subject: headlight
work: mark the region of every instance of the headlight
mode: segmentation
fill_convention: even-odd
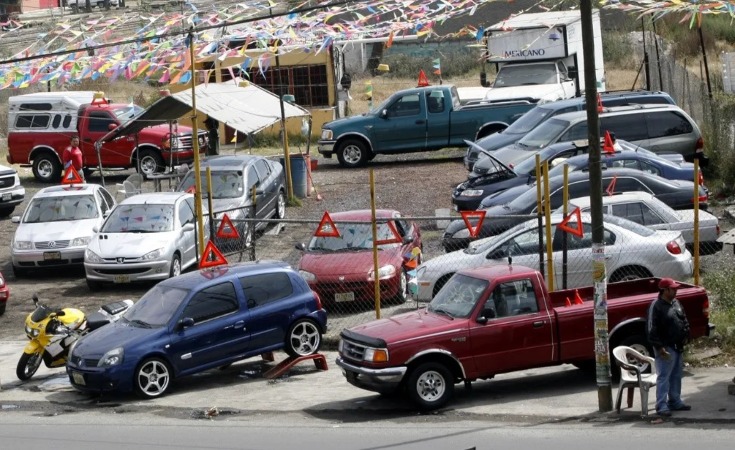
[[[88,248],[85,251],[85,261],[92,263],[104,263],[104,260],[99,256]]]
[[[159,248],[143,255],[140,260],[148,261],[155,260],[159,258],[160,258],[163,248]]]
[[[316,281],[316,277],[313,273],[301,270],[299,270],[299,273],[304,280],[308,282],[314,282]]]
[[[382,280],[385,279],[390,278],[395,275],[396,271],[396,267],[392,265],[388,265],[379,268],[378,273],[378,279]],[[368,281],[374,281],[375,279],[373,269],[368,274]]]
[[[375,362],[387,362],[389,359],[389,357],[387,349],[383,349],[367,348],[364,353],[364,358],[363,356],[364,361]]]
[[[122,347],[118,347],[105,353],[102,358],[98,361],[97,367],[110,367],[118,365],[122,363],[123,359],[124,351]]]
[[[31,338],[37,338],[41,330],[32,328],[32,327],[27,326],[26,325],[25,330],[26,335],[30,337]]]
[[[472,197],[484,196],[485,194],[483,190],[471,189],[470,190],[466,190],[464,191],[460,194],[461,196]]]
[[[14,247],[18,250],[28,250],[33,248],[33,245],[31,241],[14,241]]]
[[[329,129],[322,129],[321,135],[321,139],[324,140],[332,140],[333,138],[333,130]]]
[[[341,338],[338,343],[338,353],[341,353],[343,349],[344,345],[344,342]]]
[[[452,235],[452,238],[469,238],[470,236],[469,230],[466,226],[460,230],[456,232]]]
[[[70,245],[71,247],[84,246],[88,245],[91,239],[91,236],[86,236],[84,237],[80,237],[72,239]]]

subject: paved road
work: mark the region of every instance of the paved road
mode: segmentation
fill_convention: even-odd
[[[266,380],[261,375],[275,364],[253,358],[234,365],[225,370],[215,370],[180,380],[171,393],[159,399],[143,401],[129,395],[94,397],[78,393],[71,388],[62,369],[48,370],[43,366],[30,382],[22,383],[15,377],[15,367],[24,343],[8,341],[0,343],[0,401],[3,412],[22,411],[36,411],[45,415],[60,415],[92,410],[99,414],[132,413],[138,415],[152,414],[174,418],[188,419],[205,416],[205,411],[216,407],[220,418],[246,417],[263,414],[307,413],[317,417],[360,420],[378,417],[400,420],[423,420],[403,398],[386,398],[353,387],[346,382],[335,362],[336,352],[325,352],[329,367],[328,371],[317,371],[311,361],[298,365],[285,376],[274,380]],[[639,399],[637,395],[632,409],[625,409],[620,415],[613,413],[599,413],[597,385],[587,374],[570,366],[522,371],[499,376],[492,380],[473,383],[471,391],[457,385],[456,397],[449,407],[427,416],[439,416],[446,420],[463,420],[474,418],[505,420],[535,423],[565,421],[641,421]],[[672,420],[680,422],[735,424],[735,396],[728,395],[728,386],[735,375],[735,368],[721,368],[687,370],[683,386],[683,398],[694,407],[692,411],[677,413]],[[276,354],[277,363],[286,354]],[[650,408],[654,409],[652,394]]]

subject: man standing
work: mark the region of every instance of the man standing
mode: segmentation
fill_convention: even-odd
[[[671,411],[688,411],[692,408],[681,400],[681,384],[683,372],[683,349],[689,338],[689,324],[685,313],[681,304],[675,297],[680,284],[669,278],[662,278],[658,285],[660,292],[658,298],[649,307],[647,323],[648,340],[654,348],[657,375],[656,394],[656,408],[658,415],[667,417],[671,415]]]
[[[79,137],[74,134],[71,138],[70,145],[63,150],[62,159],[64,169],[62,173],[65,173],[69,166],[73,166],[79,175],[84,179],[83,168],[83,155],[81,150],[79,147]]]

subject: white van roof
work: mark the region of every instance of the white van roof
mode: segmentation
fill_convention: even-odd
[[[15,96],[10,97],[8,102],[11,109],[16,105],[26,103],[45,103],[58,104],[63,102],[68,105],[74,105],[78,107],[84,104],[91,103],[94,98],[95,91],[66,91],[62,92],[40,92]]]

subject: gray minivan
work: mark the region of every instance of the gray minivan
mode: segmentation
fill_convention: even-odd
[[[700,130],[691,117],[676,105],[646,105],[642,104],[607,108],[600,115],[600,134],[604,136],[605,130],[614,133],[616,138],[625,140],[659,154],[680,154],[688,161],[692,161],[696,152],[703,152],[704,144]],[[511,161],[518,162],[533,155],[541,149],[558,142],[574,141],[588,138],[587,117],[586,110],[557,115],[545,121],[532,130],[516,143],[502,148],[492,154],[503,157],[501,161],[505,164]]]
[[[504,130],[484,137],[475,142],[482,148],[491,151],[515,143],[535,127],[552,117],[565,113],[585,110],[585,97],[575,97],[575,98],[540,104],[527,112]],[[634,90],[630,91],[602,92],[600,96],[604,107],[621,106],[635,104],[675,104],[674,100],[667,92],[657,91]],[[464,159],[464,163],[467,170],[472,171],[474,163],[483,157],[481,150],[469,146]]]

